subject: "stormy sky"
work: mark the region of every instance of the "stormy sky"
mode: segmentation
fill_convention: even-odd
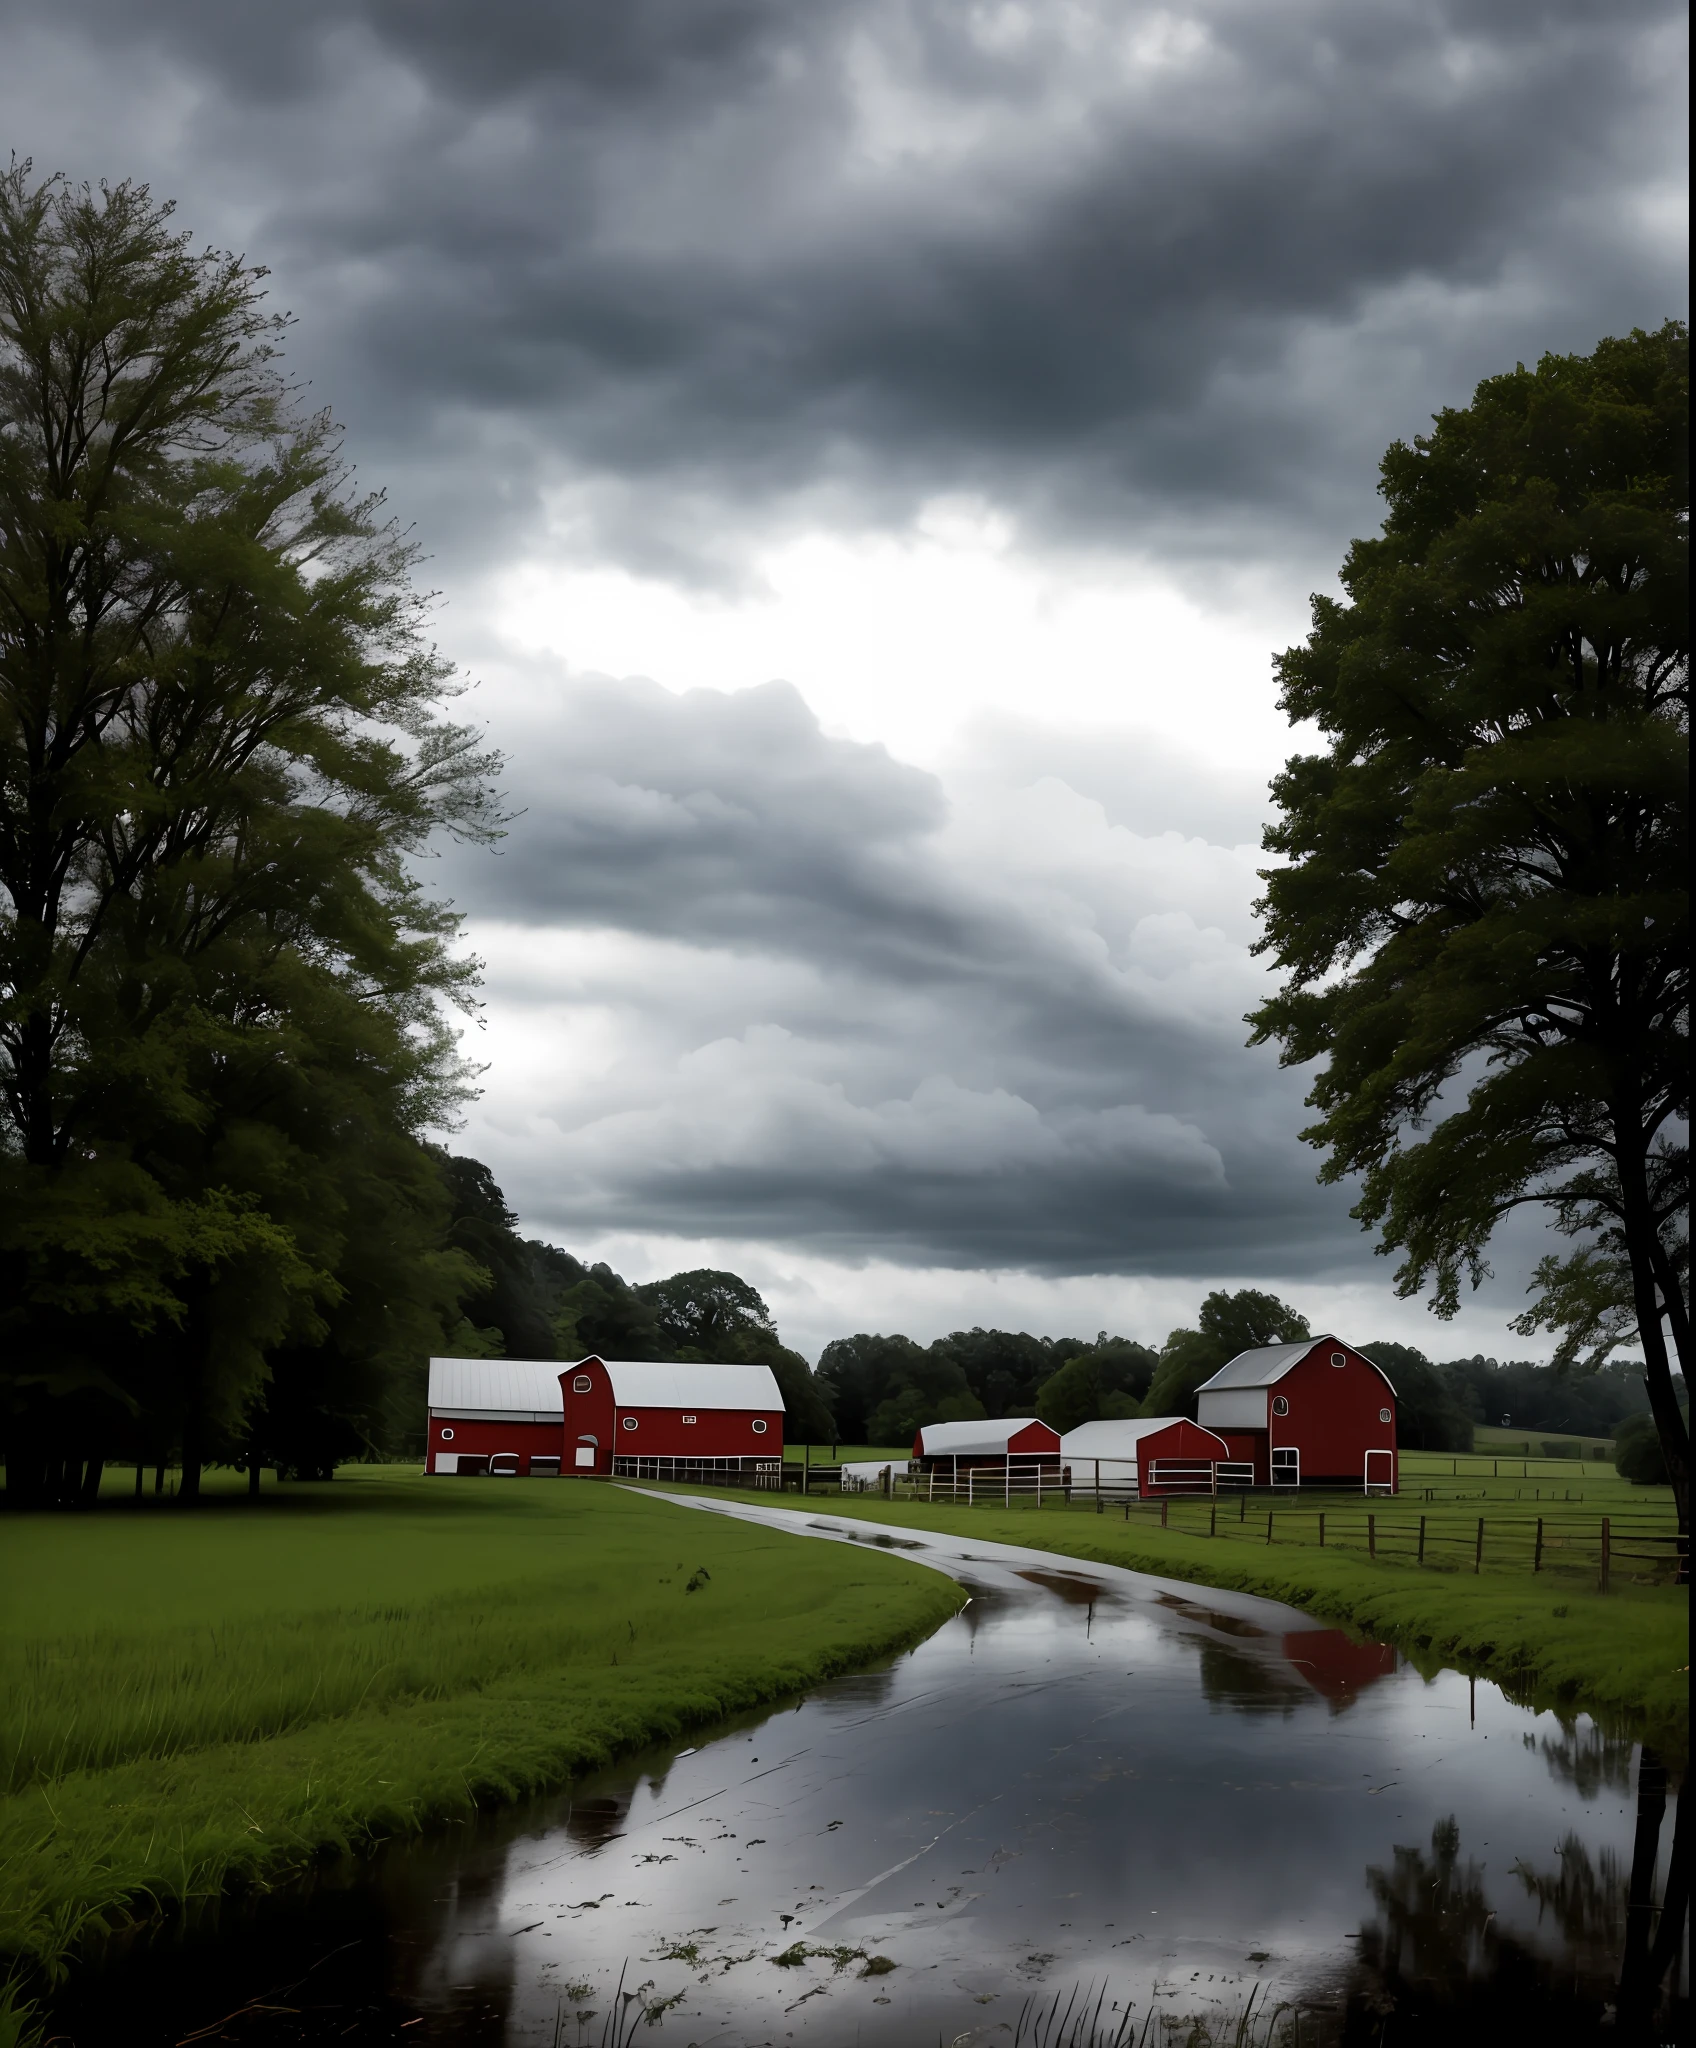
[[[347,425],[349,451],[427,548],[443,647],[477,686],[466,702],[507,756],[511,833],[497,854],[441,853],[430,879],[462,905],[487,968],[483,1096],[454,1142],[491,1162],[528,1229],[643,1278],[701,1262],[746,1272],[805,1350],[854,1328],[1010,1327],[1160,1338],[1212,1284],[1274,1286],[1322,1323],[1454,1349],[1506,1351],[1536,1230],[1504,1242],[1497,1280],[1447,1333],[1389,1293],[1388,1274],[1301,1142],[1303,1081],[1243,1042],[1266,970],[1250,953],[1266,777],[1293,747],[1269,675],[1352,536],[1374,526],[1377,457],[1491,372],[1684,311],[1684,10],[1661,0],[1332,0],[969,4],[969,0],[396,0],[231,7],[226,0],[0,0],[2,139],[43,171],[150,181],[198,237],[247,251],[297,318],[289,364]]]

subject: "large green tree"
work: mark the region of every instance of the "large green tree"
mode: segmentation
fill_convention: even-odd
[[[1160,1362],[1157,1354],[1147,1347],[1127,1340],[1109,1339],[1104,1332],[1098,1342],[1070,1357],[1037,1388],[1034,1406],[1037,1416],[1062,1433],[1094,1420],[1131,1418],[1139,1414],[1139,1400],[1149,1389]]]
[[[1171,1332],[1160,1352],[1158,1367],[1141,1409],[1149,1417],[1176,1415],[1196,1417],[1198,1389],[1232,1358],[1242,1351],[1299,1340],[1311,1334],[1306,1320],[1278,1298],[1258,1289],[1216,1290],[1203,1299],[1196,1328],[1181,1328]]]
[[[174,1355],[186,1479],[257,1395],[270,1347],[321,1340],[347,1289],[335,1271],[358,1223],[323,1191],[377,1167],[387,1143],[415,1149],[465,1085],[440,1005],[468,999],[476,967],[449,953],[455,919],[420,891],[408,863],[435,829],[491,834],[490,758],[441,711],[449,673],[428,642],[411,546],[351,484],[330,419],[301,410],[276,361],[286,322],[264,306],[263,273],[234,257],[194,249],[144,188],[33,184],[25,164],[0,179],[0,1262],[12,1448],[47,1426],[73,1382],[133,1416],[147,1398],[120,1368],[150,1345]]]
[[[1432,1286],[1438,1314],[1454,1313],[1462,1280],[1480,1281],[1492,1232],[1518,1206],[1543,1203],[1573,1236],[1594,1286],[1561,1259],[1541,1275],[1556,1320],[1607,1315],[1604,1267],[1623,1279],[1682,1526],[1688,1525],[1688,1441],[1668,1348],[1688,1363],[1689,1329],[1680,1237],[1688,1187],[1688,378],[1686,330],[1671,323],[1485,381],[1468,407],[1438,414],[1431,434],[1391,448],[1382,465],[1383,531],[1352,546],[1340,574],[1347,601],[1315,597],[1310,637],[1278,661],[1285,710],[1324,736],[1324,750],[1293,758],[1273,786],[1283,816],[1269,831],[1263,945],[1284,972],[1284,987],[1252,1017],[1256,1040],[1278,1039],[1287,1064],[1317,1063],[1310,1141],[1327,1152],[1322,1178],[1359,1177],[1357,1216],[1400,1256],[1399,1292]]]

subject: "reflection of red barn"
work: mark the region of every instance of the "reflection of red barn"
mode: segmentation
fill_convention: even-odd
[[[607,1473],[648,1478],[730,1477],[745,1472],[758,1484],[781,1475],[784,1406],[774,1377],[767,1366],[607,1362],[592,1357],[576,1363],[433,1358],[429,1370],[427,1471],[438,1474],[492,1473],[519,1476]]]
[[[1339,1709],[1348,1705],[1361,1692],[1381,1679],[1395,1674],[1398,1656],[1393,1646],[1372,1642],[1357,1642],[1340,1630],[1310,1630],[1287,1633],[1282,1639],[1283,1654],[1313,1689]]]
[[[1385,1373],[1363,1353],[1330,1335],[1242,1352],[1198,1390],[1198,1421],[1228,1441],[1233,1458],[1254,1463],[1256,1485],[1362,1485],[1392,1493],[1399,1488],[1394,1390]]]
[[[1049,1425],[1031,1417],[929,1424],[919,1429],[914,1439],[913,1458],[924,1472],[950,1477],[987,1468],[1016,1480],[1059,1475],[1061,1437]]]
[[[743,1471],[757,1480],[781,1476],[784,1405],[773,1373],[763,1365],[611,1362],[591,1357],[557,1371],[569,1471],[659,1479],[726,1478]]]

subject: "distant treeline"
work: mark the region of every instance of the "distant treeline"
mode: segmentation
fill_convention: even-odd
[[[765,1301],[737,1274],[703,1268],[640,1284],[520,1232],[494,1176],[482,1162],[426,1148],[409,1240],[369,1252],[390,1301],[408,1300],[410,1345],[350,1287],[342,1314],[269,1349],[244,1398],[191,1423],[193,1330],[162,1323],[146,1340],[130,1339],[100,1377],[9,1372],[5,1432],[12,1493],[22,1500],[90,1500],[103,1464],[177,1465],[192,1444],[204,1461],[296,1478],[328,1477],[339,1462],[423,1453],[428,1353],[523,1359],[725,1360],[768,1364],[780,1384],[791,1443],[904,1444],[928,1422],[1035,1414],[1064,1431],[1096,1418],[1195,1413],[1197,1388],[1239,1350],[1308,1336],[1306,1321],[1278,1297],[1252,1289],[1208,1294],[1192,1326],[1173,1330],[1158,1349],[1114,1334],[1050,1337],[972,1327],[922,1345],[903,1334],[859,1333],[827,1344],[816,1368],[782,1342]],[[1477,1356],[1437,1364],[1407,1345],[1367,1341],[1363,1347],[1388,1372],[1398,1395],[1401,1443],[1410,1449],[1470,1450],[1475,1423],[1604,1436],[1647,1407],[1639,1368],[1621,1362],[1587,1374]]]
[[[1208,1294],[1193,1326],[1173,1330],[1159,1349],[1115,1335],[1045,1337],[973,1327],[922,1345],[902,1334],[861,1333],[828,1343],[815,1370],[781,1342],[763,1299],[736,1274],[698,1270],[635,1286],[604,1264],[588,1265],[541,1241],[521,1238],[488,1169],[471,1160],[448,1161],[455,1202],[454,1243],[492,1275],[488,1291],[465,1305],[473,1341],[489,1355],[569,1358],[591,1352],[628,1359],[716,1358],[770,1363],[784,1392],[790,1442],[899,1444],[931,1422],[1036,1414],[1063,1432],[1093,1419],[1195,1412],[1198,1387],[1239,1350],[1313,1335],[1302,1316],[1273,1295],[1250,1289]],[[1361,1347],[1383,1367],[1397,1390],[1401,1442],[1409,1449],[1469,1450],[1478,1423],[1606,1437],[1627,1417],[1648,1410],[1639,1367],[1617,1362],[1590,1374],[1477,1356],[1438,1363],[1404,1343],[1368,1341]],[[405,1448],[422,1443],[422,1404]]]

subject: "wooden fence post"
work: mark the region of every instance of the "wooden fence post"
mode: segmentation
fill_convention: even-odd
[[[1369,1558],[1375,1559],[1376,1551],[1375,1514],[1367,1514],[1369,1547]]]
[[[1318,1541],[1319,1547],[1325,1547],[1325,1530],[1326,1518],[1323,1511],[1319,1514],[1318,1523]]]
[[[1271,1545],[1273,1541],[1273,1511],[1269,1509],[1268,1514],[1267,1534],[1266,1539],[1267,1544]]]
[[[1538,1516],[1536,1523],[1536,1530],[1533,1565],[1534,1574],[1540,1572],[1544,1538],[1544,1518]]]
[[[1482,1516],[1478,1518],[1475,1554],[1475,1576],[1480,1572],[1484,1547],[1484,1539],[1485,1521]]]
[[[1603,1517],[1601,1523],[1601,1566],[1600,1589],[1604,1594],[1610,1590],[1611,1539],[1610,1528],[1610,1518]]]
[[[1246,1521],[1246,1504],[1248,1496],[1247,1489],[1239,1496],[1239,1522]]]
[[[1210,1507],[1210,1519],[1209,1534],[1211,1538],[1216,1535],[1217,1509],[1217,1501],[1216,1496]]]
[[[1417,1562],[1419,1566],[1423,1566],[1425,1552],[1427,1517],[1422,1514],[1419,1520]]]
[[[1161,1528],[1167,1529],[1169,1521],[1169,1507],[1170,1503],[1168,1497],[1161,1497]]]

